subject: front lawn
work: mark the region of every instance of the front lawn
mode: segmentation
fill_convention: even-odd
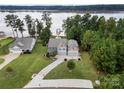
[[[21,88],[25,86],[31,79],[31,77],[34,73],[38,73],[38,72],[52,62],[51,61],[51,60],[45,57],[44,54],[46,54],[47,50],[47,48],[42,46],[41,44],[36,44],[35,48],[34,49],[32,54],[24,54],[20,56],[20,57],[16,59],[5,67],[0,71],[0,88]],[[13,72],[7,72],[6,68],[8,67],[12,69],[11,71]]]
[[[4,59],[0,58],[0,63],[1,65],[4,61]]]
[[[82,57],[81,61],[77,61],[76,64],[76,65],[75,69],[71,72],[70,73],[67,67],[67,62],[65,62],[59,65],[59,66],[54,69],[49,73],[48,74],[44,79],[85,79],[92,80],[93,82],[97,79],[98,79],[97,71],[96,70],[91,60],[90,61],[90,57],[88,53],[86,52],[84,52],[82,53]]]
[[[9,53],[9,49],[8,48],[9,44],[13,42],[14,39],[12,38],[8,38],[0,40],[0,55],[4,55]]]

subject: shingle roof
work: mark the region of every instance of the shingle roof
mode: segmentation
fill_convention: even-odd
[[[78,44],[76,40],[69,40],[68,43],[68,47],[78,47]]]
[[[23,50],[32,50],[33,47],[36,41],[36,39],[32,38],[28,38],[24,37],[26,38],[18,38],[8,47],[10,48],[14,48],[12,47],[17,46]]]
[[[58,39],[60,38],[56,39],[51,38],[48,43],[48,47],[55,47],[56,48],[61,42],[63,45],[67,45],[67,39]]]
[[[4,33],[4,31],[0,31],[0,33]]]

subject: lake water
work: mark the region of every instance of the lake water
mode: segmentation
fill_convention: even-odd
[[[67,19],[67,17],[73,16],[77,14],[77,13],[55,13],[51,13],[52,20],[52,24],[51,31],[53,35],[56,35],[56,29],[60,28],[62,31],[62,28],[63,20]],[[6,27],[6,25],[4,21],[5,16],[8,14],[12,14],[12,13],[6,12],[0,12],[0,31],[4,31],[6,35],[11,36],[12,36],[12,32],[10,27]],[[28,14],[33,17],[32,18],[36,19],[35,18],[41,19],[42,12],[17,12],[13,13],[13,14],[18,15],[20,19],[23,19],[25,16],[26,15]],[[124,18],[124,12],[120,13],[94,13],[91,15],[105,16],[107,20],[109,17],[114,17],[118,19],[120,18]],[[25,31],[24,34],[24,36],[28,36],[28,31]],[[64,34],[64,30],[61,34],[62,37]],[[83,15],[83,13],[78,13],[79,14]],[[26,25],[25,28],[26,30]]]

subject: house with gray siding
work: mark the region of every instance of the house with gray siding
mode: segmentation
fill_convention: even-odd
[[[13,53],[31,53],[35,45],[36,41],[36,39],[34,38],[29,37],[26,37],[22,38],[16,38],[16,39],[9,47],[9,51]]]
[[[53,54],[57,54],[61,55],[66,54],[66,47],[67,43],[66,45],[67,41],[66,39],[59,39],[61,38],[55,39],[51,38],[48,43],[48,52],[51,56]]]
[[[68,43],[68,56],[75,56],[79,55],[79,51],[78,44],[76,40],[69,40]]]
[[[79,55],[79,51],[78,44],[76,40],[70,40],[58,38],[52,39],[54,38],[51,38],[48,43],[48,52],[51,56],[52,54],[63,55],[74,56],[78,56]]]

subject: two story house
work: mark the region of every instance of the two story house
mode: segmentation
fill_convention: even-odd
[[[57,54],[62,55],[66,55],[66,52],[67,48],[66,46],[67,44],[66,45],[67,41],[66,39],[59,39],[61,38],[55,39],[51,38],[48,43],[48,52],[50,55]]]
[[[76,40],[70,40],[58,38],[52,39],[54,38],[51,38],[48,43],[48,52],[51,56],[52,54],[63,55],[74,56],[78,56],[79,55],[79,51],[78,44]]]

